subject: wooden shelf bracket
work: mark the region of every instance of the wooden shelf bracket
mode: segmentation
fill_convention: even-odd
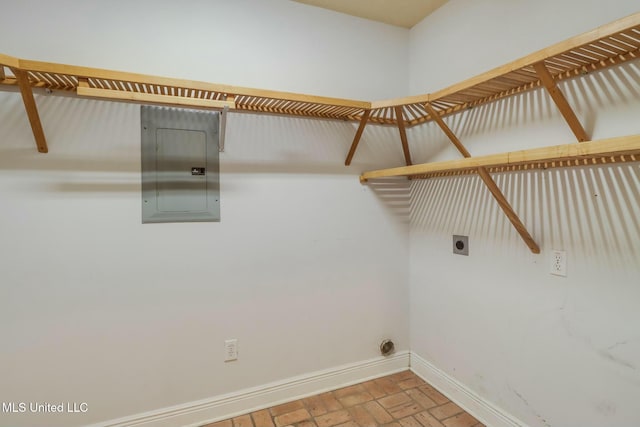
[[[579,142],[582,142],[590,140],[587,134],[564,95],[556,83],[552,75],[544,64],[544,60],[532,65],[535,70],[543,85],[549,94],[572,131],[575,135]]]
[[[25,108],[32,130],[38,151],[41,153],[48,153],[48,148],[46,138],[42,126],[37,107],[29,80],[28,73],[22,70],[14,68],[11,69],[17,80],[20,90]]]
[[[502,192],[485,167],[481,166],[477,168],[477,173],[499,205],[502,210],[531,251],[536,254],[540,253],[540,249],[535,241],[511,206]],[[424,107],[443,132],[444,132],[460,153],[466,158],[471,158],[471,155],[461,142],[437,113],[429,103],[425,103]]]
[[[354,155],[358,146],[364,130],[365,128],[371,112],[371,110],[367,109],[363,111],[363,114],[361,120],[353,141],[345,161],[345,166],[349,166],[351,163]]]
[[[405,126],[403,110],[403,106],[397,106],[393,109],[395,109],[396,119],[399,131],[401,141],[404,155],[406,164],[408,166],[412,165],[411,155],[409,149]]]

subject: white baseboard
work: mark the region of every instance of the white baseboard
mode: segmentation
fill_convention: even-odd
[[[526,424],[479,396],[468,388],[446,373],[415,353],[411,351],[411,370],[439,391],[457,404],[488,427],[527,427]]]
[[[309,396],[404,370],[409,368],[410,355],[407,350],[388,357],[381,357],[299,376],[253,388],[189,403],[165,408],[92,425],[87,427],[194,427]]]

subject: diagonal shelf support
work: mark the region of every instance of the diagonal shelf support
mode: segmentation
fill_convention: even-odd
[[[446,124],[430,103],[424,103],[424,107],[431,117],[437,124],[440,128],[447,136],[461,154],[466,158],[472,157],[471,155],[461,142]]]
[[[562,92],[556,83],[552,75],[544,64],[544,60],[533,64],[533,66],[538,76],[557,107],[579,142],[589,141],[590,139],[576,115]]]
[[[362,135],[365,128],[371,112],[370,110],[364,110],[359,126],[345,161],[345,166],[349,166],[351,163],[356,150],[360,141]]]
[[[27,115],[31,125],[32,130],[39,153],[48,153],[48,147],[35,101],[28,77],[28,73],[19,69],[13,68],[11,69],[17,80],[20,90]]]
[[[509,203],[506,198],[493,179],[485,167],[481,166],[477,168],[478,174],[493,196],[502,210],[523,240],[533,253],[540,254],[540,249],[522,222]],[[424,107],[432,118],[465,158],[469,158],[472,156],[435,110],[429,103],[425,103]]]
[[[404,155],[406,164],[408,166],[412,165],[411,155],[410,154],[406,132],[404,120],[403,107],[401,106],[397,106],[393,109],[395,109],[396,118],[402,145]]]
[[[502,210],[530,250],[535,254],[539,254],[541,250],[520,219],[506,199],[504,195],[488,172],[486,168],[482,167],[479,167],[477,172],[495,199]]]

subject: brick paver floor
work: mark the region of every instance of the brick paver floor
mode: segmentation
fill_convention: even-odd
[[[417,376],[408,370],[399,373],[287,403],[241,416],[207,425],[202,427],[367,427],[485,427],[481,423]]]

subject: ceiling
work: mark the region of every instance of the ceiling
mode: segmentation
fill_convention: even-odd
[[[292,0],[298,2],[331,10],[367,19],[407,28],[411,28],[425,17],[447,2],[449,0]]]

